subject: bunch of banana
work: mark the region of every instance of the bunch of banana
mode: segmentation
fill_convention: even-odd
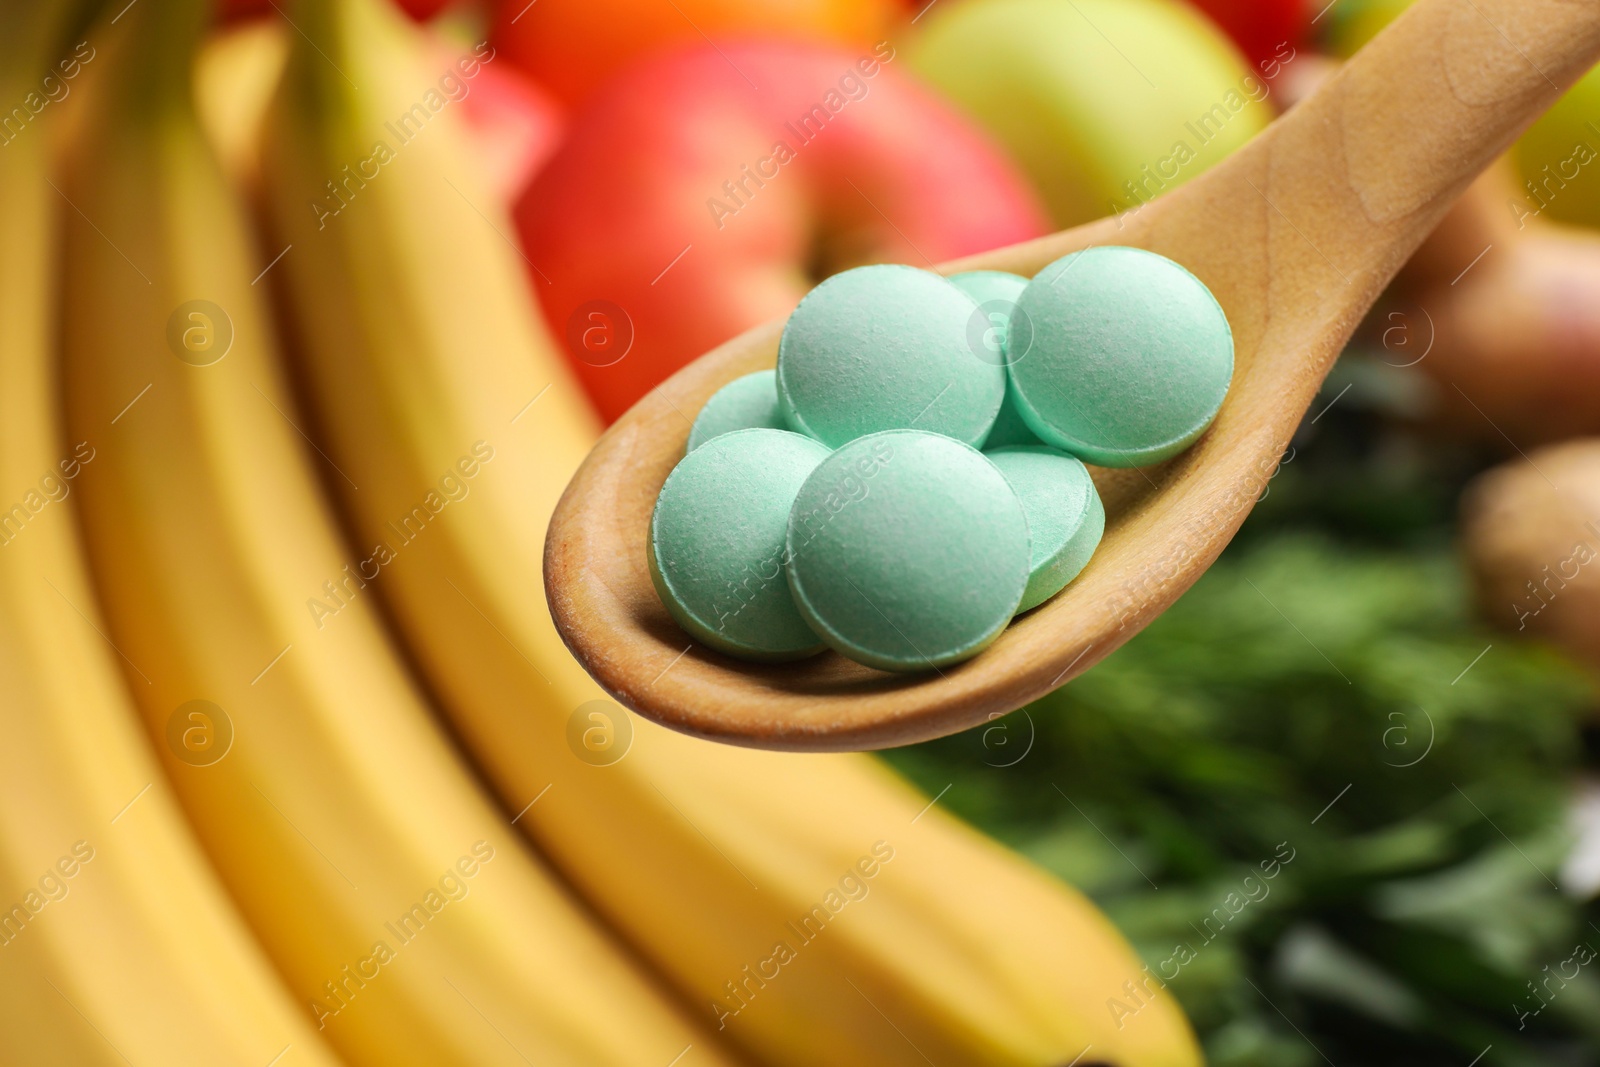
[[[63,446],[58,424],[53,357],[54,227],[63,202],[48,182],[49,141],[93,44],[62,34],[81,4],[17,2],[0,5],[0,101],[23,107],[31,117],[25,126],[13,119],[0,138],[0,504],[0,1012],[0,1062],[12,1067],[110,1067],[114,1064],[239,1064],[332,1067],[336,1061],[279,982],[210,871],[149,752],[101,631],[73,522],[73,489],[108,443],[105,432]]]
[[[282,85],[267,117],[260,163],[273,247],[293,246],[275,273],[329,463],[359,550],[349,589],[306,593],[324,640],[350,630],[349,607],[383,596],[450,719],[528,832],[583,894],[729,1039],[768,1064],[1054,1065],[1072,1062],[1171,1067],[1199,1061],[1185,1021],[1110,924],[1083,898],[942,813],[867,756],[794,756],[737,750],[681,737],[634,719],[607,701],[563,648],[544,605],[541,559],[544,532],[557,497],[596,435],[594,423],[534,316],[507,221],[473,173],[452,110],[474,64],[494,61],[482,47],[450,70],[430,66],[413,30],[378,0],[307,0],[292,10],[297,33]],[[1108,1009],[1135,989],[1136,1015]]]
[[[78,480],[86,538],[108,624],[148,731],[157,741],[172,785],[223,879],[304,1012],[347,1062],[375,1067],[487,1065],[706,1065],[732,1062],[689,1024],[536,861],[460,765],[381,630],[372,602],[352,579],[315,477],[345,475],[306,443],[276,362],[245,218],[200,131],[191,98],[190,60],[208,14],[202,0],[142,0],[99,27],[103,67],[87,121],[67,163],[63,338],[68,439],[96,442],[96,458]],[[319,626],[304,604],[340,588],[347,598],[332,625]],[[153,1058],[145,1063],[256,1063],[249,1057]],[[202,728],[214,741],[188,752],[184,735]]]

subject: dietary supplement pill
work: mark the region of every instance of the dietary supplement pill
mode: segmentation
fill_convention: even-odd
[[[665,480],[652,515],[648,546],[651,578],[670,615],[691,635],[708,646],[738,657],[760,660],[795,660],[821,651],[824,646],[796,609],[785,575],[787,564],[785,541],[791,508],[804,481],[830,453],[811,439],[783,430],[756,428],[721,434],[688,453]]]
[[[1138,467],[1167,458],[1191,445],[1213,421],[1227,392],[1233,369],[1233,339],[1226,316],[1209,290],[1186,269],[1164,257],[1139,249],[1105,246],[1074,253],[1050,264],[1029,283],[1018,300],[1017,312],[1028,316],[1034,337],[1030,351],[1010,366],[1010,389],[1022,419],[1042,441],[1100,466]]]
[[[778,409],[775,370],[765,370],[737,378],[721,388],[707,401],[695,419],[688,438],[686,450],[692,451],[714,437],[737,430],[755,428],[788,429]]]
[[[1031,430],[1023,419],[1008,391],[1007,399],[1003,403],[989,437],[982,446],[985,452],[997,448],[1019,445],[1037,445],[1042,443],[1037,435]]]
[[[790,428],[836,448],[864,434],[890,429],[912,428],[943,434],[972,445],[980,445],[990,432],[1005,392],[1005,369],[994,360],[979,358],[967,347],[967,329],[977,312],[977,303],[958,287],[936,274],[903,265],[872,265],[845,271],[822,282],[803,299],[783,329],[777,361],[777,385],[781,412]]]
[[[831,454],[810,473],[795,500],[788,527],[789,581],[799,612],[828,645],[855,661],[889,671],[918,671],[948,666],[977,654],[1005,628],[1020,602],[1031,573],[1029,532],[1021,501],[995,465],[970,446],[940,434],[917,430],[891,430],[856,439]]]
[[[1024,315],[1014,316],[1016,301],[1029,282],[1027,277],[1002,271],[973,271],[951,275],[949,280],[971,296],[979,304],[979,314],[968,326],[968,346],[976,353],[987,353],[1009,367],[1013,351],[1024,356],[1032,344],[1031,321]],[[1042,443],[1022,419],[1008,390],[994,424],[982,447],[985,451],[1010,445]],[[1014,348],[1011,341],[1014,317],[1017,342]]]
[[[1089,561],[1104,534],[1105,516],[1103,504],[1085,466],[1076,458],[1043,445],[1007,447],[985,452],[1016,492],[1028,523],[1031,545],[1030,577],[1017,611],[1022,613],[1048,600],[1078,576]]]

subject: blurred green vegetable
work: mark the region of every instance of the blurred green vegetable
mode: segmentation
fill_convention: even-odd
[[[1095,669],[1057,694],[980,730],[890,753],[888,759],[932,793],[954,783],[941,802],[1088,892],[1108,910],[1191,1015],[1216,1065],[1470,1064],[1600,1064],[1600,962],[1576,964],[1577,945],[1600,947],[1600,919],[1557,890],[1572,777],[1583,758],[1582,721],[1597,701],[1594,681],[1551,651],[1488,631],[1472,619],[1450,536],[1457,486],[1488,458],[1419,445],[1349,399],[1301,442],[1233,546],[1175,607]]]

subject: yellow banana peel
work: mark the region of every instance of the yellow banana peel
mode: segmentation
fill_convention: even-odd
[[[545,606],[540,559],[552,506],[597,434],[594,420],[536,318],[509,223],[467,164],[454,110],[476,64],[499,61],[482,45],[449,69],[429,64],[412,28],[374,0],[301,3],[287,73],[267,117],[260,165],[270,232],[295,251],[275,271],[323,448],[348,478],[331,478],[358,546],[349,581],[303,605],[326,635],[348,629],[360,609],[382,598],[454,725],[522,827],[584,895],[724,1036],[768,1064],[1047,1065],[1103,1061],[1130,1067],[1182,1067],[1200,1062],[1194,1038],[1173,1001],[1148,983],[1142,1010],[1130,1018],[1109,1008],[1142,973],[1131,947],[1086,899],[945,814],[868,756],[799,756],[736,750],[675,735],[612,705],[563,649]]]
[[[59,427],[54,355],[55,223],[70,207],[49,183],[51,129],[98,53],[92,42],[59,35],[78,4],[7,4],[0,12],[0,103],[25,109],[27,122],[12,119],[0,135],[0,451],[0,770],[0,1001],[6,1021],[0,1028],[0,1061],[11,1067],[109,1067],[126,1063],[192,1065],[276,1062],[284,1067],[334,1067],[335,1058],[291,1000],[206,863],[136,720],[90,588],[74,523],[75,489],[109,441],[104,428],[89,438],[67,439]]]
[[[725,1064],[731,1061],[687,1023],[535,859],[461,766],[386,638],[371,600],[350,606],[336,629],[315,627],[303,603],[339,578],[349,555],[339,540],[316,478],[345,476],[310,444],[281,375],[258,281],[272,258],[253,249],[242,210],[202,135],[191,97],[189,62],[207,13],[197,0],[142,0],[105,27],[105,71],[67,173],[64,344],[69,439],[102,442],[79,487],[87,544],[107,617],[107,630],[179,799],[233,896],[283,975],[304,1016],[349,1063],[380,1067],[471,1065]],[[196,714],[226,741],[201,759],[185,753],[170,733]]]

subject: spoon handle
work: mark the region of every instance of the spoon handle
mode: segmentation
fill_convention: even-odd
[[[1280,125],[1284,146],[1326,150],[1325,182],[1348,185],[1339,207],[1350,223],[1383,228],[1390,244],[1407,243],[1389,250],[1386,263],[1392,273],[1431,228],[1446,207],[1543,112],[1600,58],[1600,4],[1589,0],[1428,0],[1415,6],[1350,62],[1308,106],[1305,113]]]
[[[1286,387],[1321,379],[1362,316],[1463,190],[1600,57],[1600,4],[1589,0],[1421,0],[1318,89],[1260,136],[1214,169],[1151,205],[1148,216],[1133,219],[1137,242],[1158,251],[1168,242],[1186,249],[1188,266],[1212,287],[1227,308],[1255,308],[1258,321],[1234,324],[1264,352],[1293,353],[1296,363],[1281,367]],[[1212,246],[1197,257],[1185,230],[1197,226],[1266,239]],[[1250,260],[1241,263],[1240,248],[1252,250]]]

